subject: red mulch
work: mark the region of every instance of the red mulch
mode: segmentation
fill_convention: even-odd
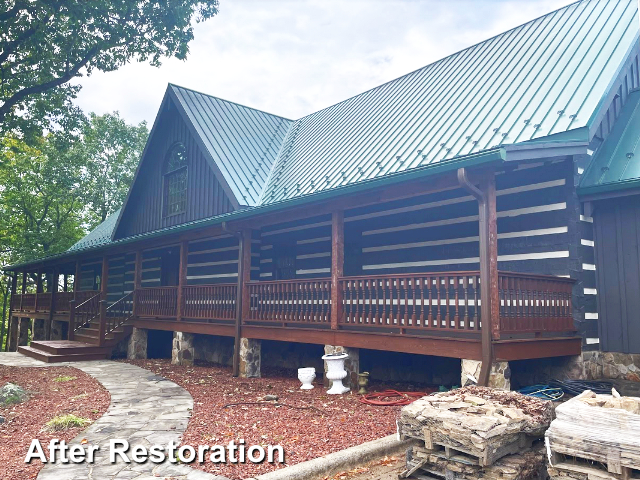
[[[39,460],[33,460],[30,465],[23,462],[32,439],[38,438],[45,449],[51,439],[56,438],[68,442],[80,433],[85,427],[55,432],[42,432],[47,421],[60,414],[72,414],[95,421],[107,410],[110,402],[110,394],[97,380],[77,369],[70,367],[10,367],[0,365],[0,387],[10,382],[19,385],[29,393],[29,399],[25,402],[0,408],[0,415],[6,419],[0,426],[0,477],[4,480],[23,480],[35,478],[43,465]],[[77,379],[65,382],[55,382],[54,379],[60,376],[73,376]]]
[[[314,390],[299,390],[300,383],[293,375],[286,377],[281,374],[257,379],[233,378],[230,368],[211,365],[199,365],[192,367],[171,366],[169,360],[137,360],[130,362],[171,380],[186,389],[194,397],[194,412],[182,440],[182,445],[226,445],[232,439],[244,439],[247,446],[256,444],[269,445],[281,445],[285,452],[285,464],[217,464],[207,461],[203,464],[191,463],[191,467],[236,479],[249,477],[305,461],[395,433],[397,416],[401,407],[378,407],[361,404],[357,394],[327,395],[321,384],[316,380]],[[269,393],[279,396],[279,402],[299,407],[312,406],[327,413],[323,414],[313,409],[296,409],[283,406],[277,407],[270,405],[240,405],[222,408],[226,404],[240,402],[256,402]]]

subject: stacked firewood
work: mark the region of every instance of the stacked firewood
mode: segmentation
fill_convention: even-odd
[[[551,478],[555,480],[627,479],[640,477],[640,398],[630,397],[622,397],[614,390],[612,395],[600,395],[587,391],[556,408],[557,417],[552,423],[546,435],[550,464],[548,471]]]
[[[415,438],[421,440],[421,444],[410,449],[407,453],[407,469],[403,474],[405,478],[431,478],[435,477],[469,479],[483,478],[520,479],[534,478],[545,465],[545,459],[539,444],[532,449],[533,444],[542,438],[553,417],[553,406],[551,402],[528,397],[517,393],[473,386],[421,398],[402,409],[398,423],[400,438]]]

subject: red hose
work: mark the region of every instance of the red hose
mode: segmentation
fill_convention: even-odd
[[[399,392],[395,390],[388,390],[366,394],[360,398],[360,402],[368,405],[381,406],[398,406],[407,405],[420,398],[434,392],[435,388],[429,392]]]

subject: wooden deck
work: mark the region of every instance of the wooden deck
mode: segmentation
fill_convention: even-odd
[[[256,282],[247,282],[248,300],[243,308],[241,325],[242,337],[316,344],[325,344],[479,360],[482,356],[481,335],[482,327],[480,273],[476,271],[396,275],[376,275],[339,278],[338,305],[334,309],[330,278]],[[66,316],[70,323],[70,339],[93,343],[99,347],[112,346],[125,327],[180,331],[233,337],[236,333],[237,284],[217,284],[177,287],[139,288],[110,305],[103,301],[100,292],[79,292],[80,304],[69,294],[59,304],[57,294],[53,314]],[[491,319],[495,360],[510,360],[579,354],[581,342],[575,335],[572,314],[572,279],[499,271],[499,316]],[[22,316],[40,315],[47,312],[47,294],[26,294],[27,299],[15,294],[12,300],[13,315]],[[66,347],[58,346],[60,355],[70,354]],[[37,344],[40,351],[47,351],[46,345]]]

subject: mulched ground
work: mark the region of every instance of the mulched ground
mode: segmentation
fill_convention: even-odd
[[[255,379],[233,378],[230,368],[204,364],[189,367],[171,366],[169,360],[136,360],[129,362],[152,371],[169,379],[185,388],[194,397],[194,412],[182,441],[183,445],[226,445],[232,439],[245,439],[245,445],[282,445],[285,452],[285,464],[214,464],[208,461],[203,464],[191,463],[191,467],[237,479],[249,477],[305,461],[385,436],[396,432],[396,420],[400,407],[375,407],[361,404],[357,394],[327,395],[318,381],[314,390],[299,390],[300,383],[292,372],[288,377],[279,371],[268,372],[266,377]],[[224,406],[228,404],[242,402],[259,402],[264,395],[278,395],[280,402],[297,408],[269,404]]]
[[[46,422],[59,414],[72,414],[95,421],[107,410],[110,402],[110,395],[102,385],[90,376],[77,369],[69,367],[46,367],[40,368],[0,366],[0,386],[10,383],[18,384],[30,394],[29,399],[25,403],[11,405],[0,409],[0,415],[6,419],[0,426],[0,477],[4,480],[23,480],[35,478],[43,465],[38,459],[29,464],[23,462],[32,439],[38,438],[44,448],[52,438],[68,441],[80,433],[85,427],[56,432],[46,432],[42,430]],[[57,383],[54,379],[62,376],[71,376],[77,379]]]

